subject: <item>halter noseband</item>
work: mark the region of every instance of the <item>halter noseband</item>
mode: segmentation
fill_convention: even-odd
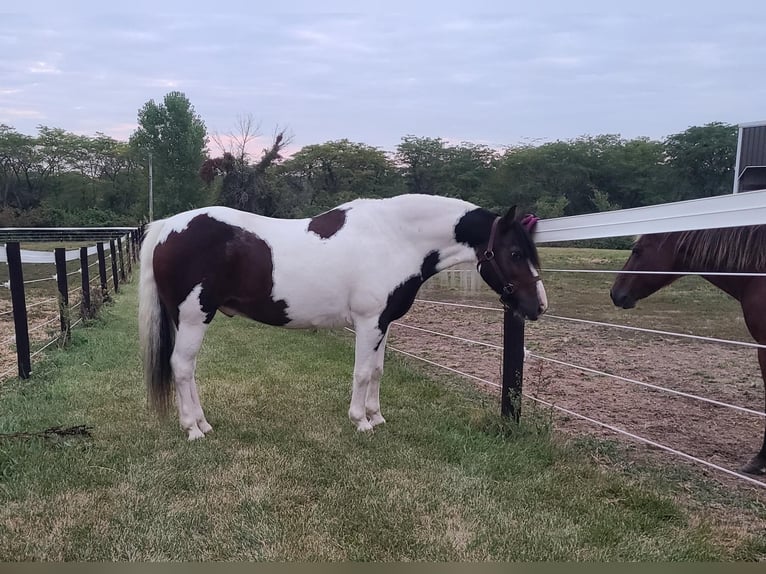
[[[501,297],[501,301],[505,306],[506,304],[503,298],[511,295],[517,290],[517,284],[507,280],[495,258],[494,249],[494,243],[498,225],[502,217],[496,217],[492,224],[489,238],[487,246],[483,254],[477,261],[477,271],[480,271],[482,264],[489,262],[496,274],[503,284]],[[539,281],[542,279],[538,276],[534,281]]]

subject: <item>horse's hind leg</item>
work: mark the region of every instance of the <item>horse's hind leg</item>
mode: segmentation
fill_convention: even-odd
[[[180,424],[190,441],[200,438],[213,429],[206,420],[199,399],[195,379],[196,359],[208,326],[205,321],[207,316],[202,312],[199,301],[200,287],[196,287],[179,307],[179,323],[173,352],[171,358],[171,364],[173,373]]]
[[[359,431],[367,431],[372,430],[373,426],[367,417],[367,402],[370,395],[371,382],[376,380],[379,382],[382,371],[384,345],[380,344],[382,335],[377,326],[377,322],[370,320],[357,320],[354,325],[356,332],[354,373],[351,402],[348,415]],[[377,391],[373,386],[373,395],[377,404]],[[375,407],[379,416],[380,411],[379,404]]]

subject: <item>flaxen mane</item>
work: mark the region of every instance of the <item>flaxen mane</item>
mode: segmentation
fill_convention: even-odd
[[[678,232],[679,237],[676,247],[676,253],[682,255],[688,268],[699,271],[766,272],[766,225],[752,226]]]

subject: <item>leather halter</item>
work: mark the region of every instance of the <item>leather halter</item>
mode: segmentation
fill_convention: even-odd
[[[498,225],[502,217],[496,217],[492,224],[489,238],[487,246],[482,256],[478,259],[477,266],[477,271],[480,271],[482,264],[489,262],[498,277],[503,284],[501,296],[501,302],[505,305],[504,297],[508,297],[514,293],[518,287],[517,284],[507,280],[495,258],[494,245]],[[539,281],[542,279],[538,276],[534,281]]]

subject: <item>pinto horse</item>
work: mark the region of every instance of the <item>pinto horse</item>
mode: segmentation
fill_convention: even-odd
[[[211,429],[200,404],[195,379],[195,361],[205,333],[217,311],[229,316],[241,315],[269,325],[297,328],[353,326],[356,333],[352,395],[348,416],[360,432],[385,422],[380,410],[379,389],[389,324],[408,312],[422,283],[441,270],[463,262],[475,262],[485,282],[500,295],[503,303],[524,318],[535,320],[548,306],[539,271],[538,253],[526,227],[515,218],[515,207],[502,217],[462,200],[413,194],[385,199],[357,199],[309,219],[274,219],[219,206],[188,211],[150,224],[142,246],[139,297],[139,327],[145,376],[150,402],[160,413],[167,411],[174,388],[180,423],[189,440],[201,438]]]
[[[623,267],[623,271],[754,273],[766,273],[766,225],[643,235],[635,242],[631,255]],[[766,345],[766,277],[734,275],[701,275],[708,281],[740,302],[747,329],[758,344]],[[634,307],[637,301],[646,297],[678,279],[681,275],[653,274],[627,274],[618,275],[610,291],[611,298],[615,305],[627,309]],[[761,475],[766,473],[766,430],[761,451],[742,468],[743,472]],[[758,358],[762,377],[766,387],[766,348],[758,348]]]

